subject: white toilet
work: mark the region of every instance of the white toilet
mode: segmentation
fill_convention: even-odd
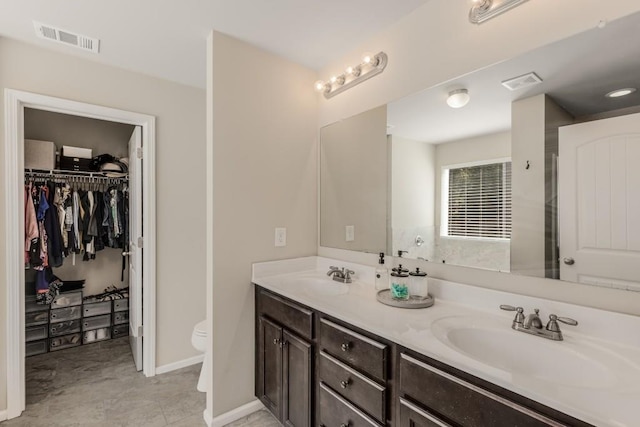
[[[208,330],[207,321],[203,320],[194,326],[191,341],[194,348],[199,351],[205,353],[205,359],[202,367],[197,386],[197,390],[201,392],[206,392],[207,386],[208,364],[206,354]]]

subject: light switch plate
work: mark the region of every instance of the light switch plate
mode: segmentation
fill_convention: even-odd
[[[355,228],[353,225],[349,225],[345,227],[345,240],[348,242],[354,241],[355,237]]]
[[[282,247],[286,246],[286,228],[282,227],[283,228],[277,227],[279,228],[275,228],[275,246],[278,247]]]

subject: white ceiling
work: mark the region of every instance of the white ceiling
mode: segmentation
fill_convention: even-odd
[[[81,56],[104,63],[189,85],[205,88],[206,38],[211,29],[233,36],[316,70],[320,69],[333,59],[343,56],[375,34],[428,1],[423,0],[197,0],[0,0],[0,35],[38,45],[54,50]],[[86,53],[76,48],[59,45],[36,37],[32,20],[101,40],[100,54]]]
[[[418,141],[438,143],[509,130],[511,126],[511,102],[547,92],[558,104],[577,117],[640,105],[640,42],[640,12],[610,23],[603,29],[594,29],[523,55],[426,90],[389,104],[388,109],[388,124],[394,126],[388,130],[394,135]],[[525,74],[533,71],[545,81],[541,84],[512,92],[500,85],[502,81]],[[468,105],[459,109],[449,108],[446,103],[447,94],[450,90],[463,87],[468,89],[471,99]],[[624,98],[608,99],[603,96],[612,90],[625,87],[636,87],[639,91]]]

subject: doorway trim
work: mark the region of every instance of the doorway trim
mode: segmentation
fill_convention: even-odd
[[[24,203],[23,187],[24,179],[24,109],[29,108],[141,126],[143,138],[143,209],[144,215],[143,234],[144,238],[143,261],[144,280],[143,319],[143,373],[148,377],[156,375],[156,216],[155,185],[156,181],[155,160],[155,117],[148,115],[11,89],[5,89],[5,133],[3,178],[5,183],[3,196],[5,205],[5,259],[6,265],[4,279],[6,294],[5,314],[1,314],[6,328],[5,347],[6,351],[7,399],[7,419],[18,417],[25,410],[25,327],[24,316],[25,304],[24,291],[21,285],[24,281],[24,216],[20,208]]]

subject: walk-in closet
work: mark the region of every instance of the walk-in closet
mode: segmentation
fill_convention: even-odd
[[[129,339],[131,307],[130,302],[130,246],[131,216],[141,218],[140,206],[131,200],[130,154],[137,151],[131,144],[139,144],[140,135],[136,126],[36,109],[26,108],[24,112],[24,131],[25,303],[25,323],[26,389],[27,401],[36,399],[44,393],[56,392],[68,382],[73,382],[74,373],[100,372],[102,360],[118,358],[135,372],[136,342]]]

